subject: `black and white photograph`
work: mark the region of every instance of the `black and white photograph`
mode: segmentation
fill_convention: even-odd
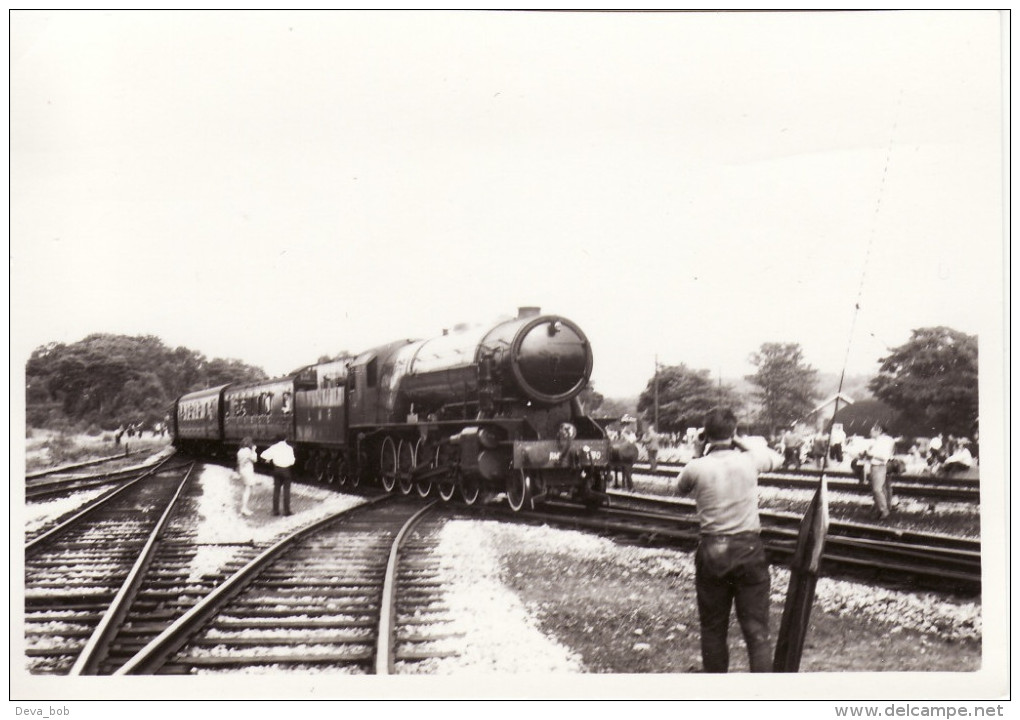
[[[12,10],[10,14],[10,713],[128,718],[158,702],[179,712],[231,712],[210,701],[367,701],[393,700],[678,701],[795,717],[1001,715],[1010,696],[1009,289],[1009,21],[1006,11]]]

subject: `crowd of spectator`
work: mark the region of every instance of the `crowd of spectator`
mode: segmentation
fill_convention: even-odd
[[[861,467],[874,439],[864,435],[847,433],[841,423],[834,423],[831,428],[819,429],[796,423],[769,439],[761,441],[783,456],[783,468],[840,470],[862,475]],[[939,434],[933,437],[893,437],[894,452],[889,464],[890,474],[941,474],[965,471],[978,465],[978,438],[957,437],[950,434]],[[685,463],[694,458],[694,448],[698,429],[692,428],[685,433],[659,432],[652,425],[639,435],[635,419],[627,419],[607,431],[610,441],[634,443],[638,449],[638,460],[655,464],[660,462]]]

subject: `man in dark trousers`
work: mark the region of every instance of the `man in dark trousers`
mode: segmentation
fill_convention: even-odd
[[[287,442],[286,436],[282,434],[277,436],[277,442],[265,450],[261,455],[262,459],[272,463],[273,467],[274,488],[273,497],[273,515],[280,515],[280,501],[281,489],[283,496],[283,515],[291,516],[290,501],[290,489],[292,478],[292,468],[295,463],[295,455],[293,449]]]
[[[761,539],[757,495],[758,474],[781,466],[782,458],[765,446],[753,446],[735,436],[737,417],[730,408],[714,408],[707,413],[702,437],[699,442],[701,456],[689,463],[680,475],[679,490],[682,494],[693,492],[700,526],[700,541],[695,558],[697,599],[701,629],[701,642],[704,672],[726,673],[729,665],[727,638],[731,608],[735,600],[738,619],[747,645],[751,672],[769,672],[772,668],[772,653],[768,632],[770,589],[770,574]]]

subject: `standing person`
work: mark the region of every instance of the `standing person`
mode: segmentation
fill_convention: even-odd
[[[782,467],[785,469],[788,465],[793,464],[799,470],[801,466],[801,453],[803,440],[796,431],[796,425],[792,424],[789,429],[785,432],[782,439],[782,443],[784,450],[784,459]]]
[[[811,451],[811,457],[817,464],[819,469],[824,469],[826,462],[826,447],[828,440],[827,434],[820,432],[815,435],[812,442]]]
[[[611,447],[616,461],[613,466],[613,488],[621,488],[625,490],[633,492],[632,465],[638,458],[637,438],[633,430],[625,424],[617,439],[612,442]]]
[[[844,428],[842,423],[833,423],[830,435],[829,456],[832,461],[836,463],[842,464],[843,460],[843,448],[847,438]]]
[[[292,478],[292,468],[295,463],[295,457],[293,449],[287,442],[286,436],[282,434],[277,436],[277,442],[262,453],[261,458],[273,464],[274,489],[273,494],[273,515],[280,515],[280,501],[281,489],[283,496],[283,515],[291,516],[290,501],[290,489]]]
[[[946,458],[943,454],[943,438],[941,433],[934,437],[929,441],[928,452],[928,464],[933,474],[940,464]]]
[[[657,456],[659,448],[659,438],[654,425],[650,425],[643,438],[649,458],[651,472],[654,473],[657,468]]]
[[[237,470],[244,484],[240,513],[243,517],[252,515],[249,504],[252,489],[255,483],[255,476],[254,465],[257,459],[256,448],[250,437],[244,437],[237,453]]]
[[[769,672],[772,668],[772,652],[769,640],[770,573],[761,540],[757,495],[757,474],[778,468],[783,458],[766,447],[753,447],[735,436],[737,419],[730,408],[714,408],[705,417],[703,456],[690,462],[681,473],[679,491],[684,494],[693,492],[700,526],[700,541],[695,557],[697,601],[701,628],[701,644],[704,672],[727,673],[729,664],[727,638],[731,608],[735,600],[737,617],[747,645],[751,672]]]
[[[872,428],[870,433],[872,441],[865,453],[866,459],[867,476],[870,482],[875,504],[875,508],[879,518],[883,520],[889,517],[893,501],[892,485],[887,475],[887,466],[894,453],[894,439],[885,433],[881,424],[877,423]]]

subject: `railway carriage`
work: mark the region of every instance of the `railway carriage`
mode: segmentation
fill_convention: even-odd
[[[295,422],[295,376],[274,379],[227,386],[222,392],[223,420],[223,440],[226,445],[236,447],[244,437],[251,437],[258,447],[266,447],[274,442],[279,435],[293,435]]]
[[[578,325],[560,316],[540,314],[537,308],[522,308],[516,318],[481,327],[460,327],[429,340],[400,340],[365,351],[348,363],[333,362],[309,366],[283,378],[204,391],[209,399],[218,392],[223,408],[220,441],[226,450],[235,447],[246,434],[264,445],[283,432],[295,443],[299,463],[321,480],[344,485],[378,480],[386,490],[428,495],[435,491],[446,501],[458,494],[469,505],[488,495],[504,493],[514,511],[564,493],[591,505],[603,503],[609,468],[631,457],[626,448],[612,447],[603,429],[586,414],[577,398],[589,382],[593,360],[590,343]]]
[[[227,385],[196,391],[182,396],[175,401],[173,410],[172,429],[176,444],[183,449],[201,453],[215,452],[221,446],[223,437],[222,392]]]

